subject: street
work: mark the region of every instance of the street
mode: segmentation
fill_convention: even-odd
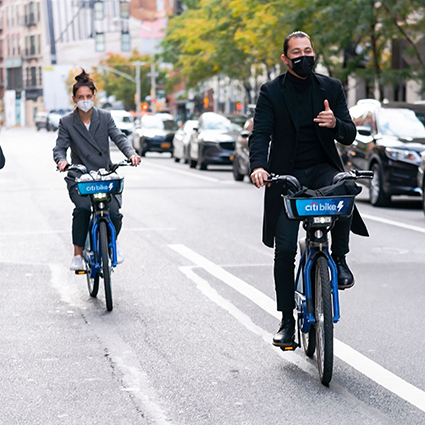
[[[348,263],[356,278],[356,287],[340,293],[341,319],[335,326],[335,354],[333,378],[328,388],[320,385],[316,363],[305,356],[302,348],[287,354],[270,344],[280,319],[274,304],[273,251],[261,244],[263,193],[247,181],[235,182],[228,166],[205,171],[195,170],[162,154],[147,154],[138,168],[124,167],[118,172],[126,177],[122,211],[124,218],[120,240],[126,259],[112,274],[113,312],[106,312],[102,287],[96,300],[89,297],[85,276],[77,276],[68,269],[72,257],[71,228],[72,205],[63,180],[51,157],[57,133],[15,128],[0,132],[0,143],[6,157],[6,167],[0,171],[0,274],[2,294],[0,317],[1,424],[175,424],[248,425],[303,423],[322,424],[425,424],[425,370],[423,338],[416,328],[421,324],[425,297],[425,219],[419,199],[398,199],[388,208],[373,208],[367,201],[367,188],[359,195],[357,205],[369,229],[369,239],[353,235]],[[123,159],[121,152],[112,148],[113,162]]]

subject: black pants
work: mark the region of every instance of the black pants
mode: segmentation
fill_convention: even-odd
[[[75,189],[69,191],[69,195],[75,206],[73,211],[72,236],[73,244],[79,247],[84,247],[89,226],[91,211],[91,205],[89,196],[81,196]],[[121,229],[123,216],[119,211],[120,206],[115,196],[112,195],[109,205],[109,212],[111,220],[115,228],[117,235],[118,235]]]
[[[294,277],[295,259],[297,248],[299,222],[287,218],[282,205],[282,209],[277,223],[275,237],[274,277],[277,302],[277,310],[292,315],[292,312],[295,307],[294,296]],[[340,172],[329,164],[320,164],[305,170],[293,170],[292,174],[300,181],[301,185],[305,186],[311,189],[318,189],[331,184],[334,175]],[[343,256],[349,252],[349,235],[351,224],[351,217],[344,220],[340,219],[336,222],[334,227],[331,232],[332,240],[332,245],[331,249],[333,254],[339,256]]]

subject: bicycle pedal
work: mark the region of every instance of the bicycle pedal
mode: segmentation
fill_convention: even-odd
[[[279,348],[283,351],[295,351],[299,346],[296,342],[292,342],[294,343],[290,346],[282,346]]]
[[[76,270],[75,273],[77,275],[87,274],[87,271],[85,270]]]

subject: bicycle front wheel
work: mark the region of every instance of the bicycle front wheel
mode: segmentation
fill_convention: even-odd
[[[113,309],[112,295],[111,286],[111,263],[110,259],[108,235],[106,222],[101,221],[99,225],[99,234],[101,254],[102,264],[102,270],[105,292],[105,297],[107,310],[110,311]]]
[[[332,308],[331,299],[330,278],[328,266],[326,258],[321,256],[317,260],[315,267],[315,295],[315,307],[316,351],[320,380],[323,385],[328,385],[332,378],[333,360],[333,331]]]

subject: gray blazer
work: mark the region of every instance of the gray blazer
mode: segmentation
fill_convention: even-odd
[[[53,156],[56,163],[67,159],[66,154],[69,147],[71,150],[71,163],[85,165],[88,171],[95,170],[102,168],[109,169],[112,164],[110,156],[109,136],[127,158],[136,154],[136,153],[127,138],[116,126],[110,112],[101,109],[93,108],[93,112],[89,129],[87,129],[80,117],[77,108],[73,112],[62,117],[59,123],[58,134],[55,146],[53,150]]]

